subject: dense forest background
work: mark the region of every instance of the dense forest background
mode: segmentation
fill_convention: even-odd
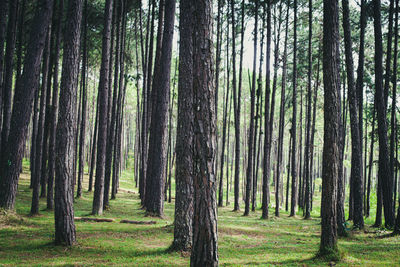
[[[225,223],[231,211],[261,223],[287,216],[321,221],[319,255],[329,260],[340,260],[336,237],[351,239],[358,235],[380,234],[396,244],[400,230],[400,203],[398,107],[398,27],[399,1],[257,0],[244,1],[232,0],[156,0],[141,1],[135,0],[3,0],[0,4],[0,206],[5,219],[12,209],[24,215],[55,214],[55,243],[71,246],[81,241],[74,222],[86,221],[105,222],[109,214],[122,219],[134,216],[128,223],[145,224],[172,220],[173,229],[172,251],[190,251],[192,266],[218,266],[218,221]],[[140,215],[124,210],[131,197],[144,213]],[[309,221],[298,221],[308,227]],[[144,215],[156,218],[151,222]]]

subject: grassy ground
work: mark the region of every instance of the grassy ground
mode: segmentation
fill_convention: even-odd
[[[54,225],[54,212],[43,210],[39,216],[29,217],[31,194],[29,187],[29,174],[25,172],[21,176],[16,205],[16,214],[0,214],[0,265],[9,266],[83,265],[108,266],[189,266],[189,256],[176,252],[169,252],[168,248],[173,240],[173,220],[174,208],[173,203],[165,205],[165,220],[146,217],[140,205],[137,193],[119,192],[117,200],[111,201],[111,208],[101,217],[114,218],[116,222],[108,223],[76,222],[78,244],[70,249],[53,245]],[[300,217],[289,218],[287,212],[282,212],[279,218],[273,216],[267,220],[260,220],[261,211],[257,210],[248,217],[243,217],[241,213],[232,212],[232,207],[223,207],[218,210],[219,256],[221,266],[271,266],[275,265],[294,266],[328,266],[333,263],[313,259],[318,250],[320,230],[317,207],[313,212],[311,220],[304,220]],[[381,238],[386,232],[367,227],[366,232],[353,233],[350,237],[339,240],[339,246],[344,258],[336,264],[339,266],[400,266],[400,237]],[[91,212],[92,194],[85,191],[82,198],[75,201],[75,216],[86,216]],[[118,223],[121,219],[144,220],[157,220],[157,225],[131,225]],[[134,191],[133,181],[126,177],[133,177],[126,172],[121,182],[121,187]],[[45,199],[41,199],[41,208],[45,209]],[[371,218],[366,223],[372,224]],[[272,208],[269,213],[273,215]]]

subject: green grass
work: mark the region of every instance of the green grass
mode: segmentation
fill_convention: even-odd
[[[76,222],[77,236],[77,245],[71,248],[53,245],[54,229],[54,217],[53,212],[45,210],[45,199],[41,199],[41,211],[39,216],[29,217],[31,194],[29,187],[29,175],[25,166],[20,182],[16,205],[16,213],[0,214],[0,265],[9,266],[83,265],[108,266],[188,266],[190,258],[188,254],[167,251],[173,239],[173,221],[174,207],[173,203],[165,203],[165,219],[146,217],[140,206],[138,193],[119,192],[117,199],[110,202],[110,209],[101,217],[114,218],[116,222],[108,223]],[[275,265],[294,266],[329,266],[330,262],[315,259],[319,246],[320,238],[319,201],[317,196],[311,220],[305,220],[300,217],[289,218],[287,213],[282,211],[279,218],[273,216],[273,209],[270,210],[270,220],[260,220],[261,211],[258,209],[247,217],[243,217],[241,212],[232,212],[232,207],[219,208],[218,213],[219,258],[221,266],[271,266]],[[366,232],[354,232],[347,238],[339,239],[339,249],[343,256],[336,266],[394,266],[400,264],[400,237],[380,238],[387,232],[367,227]],[[75,216],[86,216],[91,212],[92,194],[85,191],[82,198],[75,201]],[[135,191],[132,173],[125,172],[120,183],[121,188]],[[118,223],[121,219],[144,220],[157,220],[157,225],[132,225]],[[372,218],[365,222],[372,225]],[[272,196],[271,203],[275,203]]]

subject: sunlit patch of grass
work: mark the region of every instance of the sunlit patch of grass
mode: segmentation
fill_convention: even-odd
[[[165,203],[165,218],[146,217],[145,211],[141,207],[132,171],[123,172],[120,183],[121,188],[115,200],[110,200],[110,208],[100,217],[116,219],[112,223],[76,222],[77,236],[77,243],[72,249],[53,245],[54,231],[54,216],[52,211],[45,210],[46,200],[40,199],[40,216],[32,217],[28,216],[30,208],[31,194],[29,187],[29,169],[24,163],[24,172],[21,176],[16,205],[16,213],[0,214],[0,266],[86,265],[105,266],[111,265],[124,266],[188,266],[190,258],[187,254],[168,251],[173,239],[174,203]],[[298,211],[296,217],[289,217],[283,206],[279,217],[274,217],[274,207],[270,208],[268,220],[261,220],[261,210],[258,208],[248,216],[243,216],[243,211],[232,213],[233,205],[218,208],[219,256],[221,266],[271,266],[275,265],[292,266],[329,266],[330,262],[316,258],[319,249],[320,233],[319,205],[320,197],[317,191],[311,220],[302,220],[302,211]],[[399,264],[400,252],[400,237],[377,238],[389,233],[367,226],[365,231],[352,232],[349,237],[339,239],[338,247],[342,257],[336,266],[375,266],[380,265],[394,266]],[[87,175],[85,178],[83,197],[75,200],[75,216],[87,216],[91,213],[93,192],[87,192]],[[157,221],[155,225],[136,225],[119,223],[123,218],[140,221]],[[371,217],[366,220],[367,225],[373,224],[373,210],[371,210]],[[271,194],[271,203],[275,203],[273,194]],[[233,201],[233,194],[228,197]]]

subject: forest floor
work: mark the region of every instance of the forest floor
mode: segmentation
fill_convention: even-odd
[[[190,255],[168,251],[173,239],[173,223],[174,205],[170,203],[165,204],[165,219],[147,217],[141,208],[138,194],[120,190],[116,200],[110,201],[111,207],[100,217],[116,219],[114,222],[76,222],[77,236],[77,245],[70,248],[53,245],[54,231],[54,212],[45,210],[45,199],[41,199],[41,211],[39,216],[30,217],[31,190],[29,188],[29,174],[24,167],[24,172],[21,176],[16,204],[16,214],[0,214],[0,266],[37,266],[56,265],[81,266],[85,265],[106,266],[189,266]],[[223,207],[218,210],[219,261],[221,266],[271,266],[275,265],[292,266],[333,266],[334,263],[315,259],[320,239],[320,227],[319,210],[314,209],[311,220],[305,220],[300,217],[289,217],[287,212],[282,211],[280,217],[275,217],[273,209],[270,210],[270,220],[260,220],[261,212],[258,208],[247,217],[242,216],[242,212],[232,212],[232,207]],[[349,237],[339,239],[339,249],[344,257],[335,266],[400,266],[400,237],[383,237],[389,232],[379,229],[367,227],[365,231],[352,233]],[[75,216],[90,216],[93,195],[85,190],[83,197],[75,201]],[[119,223],[123,219],[142,221],[157,221],[152,225],[136,225]],[[134,191],[133,181],[127,179],[128,173],[121,180],[121,187]],[[372,225],[372,218],[365,223]]]

